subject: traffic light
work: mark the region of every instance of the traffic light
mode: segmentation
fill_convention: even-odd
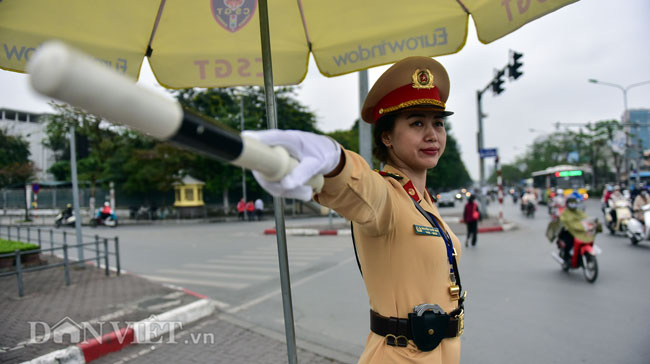
[[[496,74],[491,84],[492,88],[492,90],[495,94],[499,94],[503,92],[504,91],[503,84],[504,82],[503,77],[505,73],[505,70],[501,70],[496,73]]]
[[[524,73],[520,71],[520,67],[524,64],[519,61],[519,59],[524,56],[523,55],[522,53],[514,52],[513,50],[512,55],[512,61],[508,66],[508,73],[509,77],[516,80],[518,78]]]

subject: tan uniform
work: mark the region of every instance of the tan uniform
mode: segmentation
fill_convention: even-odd
[[[641,194],[635,198],[633,206],[634,215],[636,219],[642,222],[644,222],[644,214],[642,209],[641,208],[646,205],[650,203],[650,199],[648,199],[644,198]]]
[[[371,170],[363,158],[353,152],[345,151],[346,162],[344,168],[337,176],[325,179],[324,189],[314,197],[320,203],[333,209],[353,222],[355,240],[371,309],[383,316],[406,318],[416,305],[427,303],[438,304],[448,313],[459,307],[457,301],[452,300],[449,293],[450,271],[445,243],[441,236],[419,235],[415,233],[414,225],[431,226],[427,220],[415,207],[404,185],[411,182],[398,170],[388,165],[384,170],[405,177],[399,181]],[[360,363],[443,363],[447,364],[458,363],[460,359],[460,341],[458,337],[445,339],[431,352],[420,352],[411,341],[407,347],[390,346],[385,344],[385,338],[370,331]],[[441,217],[428,193],[421,198],[413,188],[414,195],[424,210],[433,214],[449,234],[460,259],[460,242]]]

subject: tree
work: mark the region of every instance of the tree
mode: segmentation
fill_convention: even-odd
[[[536,141],[527,147],[527,151],[522,155],[517,157],[514,163],[502,165],[502,175],[505,184],[507,172],[509,178],[520,180],[531,176],[533,172],[562,164],[579,165],[589,165],[592,169],[592,178],[590,182],[593,188],[611,180],[611,165],[613,164],[616,170],[616,175],[620,175],[622,163],[622,156],[611,147],[616,131],[623,128],[617,120],[605,120],[594,123],[589,123],[577,131],[567,130],[558,131]],[[494,183],[496,179],[494,172],[487,181]],[[519,166],[523,166],[522,170]]]
[[[516,185],[520,183],[522,179],[526,178],[526,177],[519,168],[514,165],[510,164],[501,164],[502,176],[502,184],[505,186],[509,186]],[[496,184],[497,180],[497,176],[496,173],[492,173],[488,179],[487,182],[491,184]]]
[[[447,122],[445,125],[447,132],[447,138],[445,150],[439,161],[437,166],[427,172],[427,186],[435,191],[443,191],[462,187],[466,187],[473,182],[461,158],[461,154],[456,140],[451,133],[451,123]]]
[[[29,144],[22,136],[10,136],[6,130],[0,129],[0,188],[4,188],[12,186],[22,186],[33,178],[35,172],[35,168],[33,164],[29,159],[30,153],[29,148]]]
[[[351,129],[347,130],[336,130],[332,132],[325,134],[327,135],[335,140],[342,145],[345,149],[357,152],[359,152],[359,124],[360,120],[356,119]],[[377,165],[377,163],[374,164]]]
[[[69,166],[70,156],[68,135],[71,127],[75,126],[75,137],[78,173],[79,180],[90,182],[90,208],[94,209],[96,187],[98,182],[113,181],[123,178],[124,174],[121,167],[130,156],[131,141],[138,138],[138,134],[133,133],[121,127],[113,125],[94,115],[68,105],[52,103],[52,107],[58,112],[49,116],[46,131],[47,136],[43,144],[53,150],[56,161],[49,171],[59,179],[69,180]]]
[[[267,129],[265,98],[263,89],[256,87],[242,87],[238,88],[194,89],[179,90],[173,93],[183,106],[188,107],[212,119],[222,125],[233,130],[241,130],[242,99],[243,101],[244,129],[249,130]],[[205,182],[205,190],[207,194],[215,194],[221,192],[224,202],[224,206],[228,206],[228,193],[231,188],[241,187],[242,175],[242,169],[201,155],[197,155],[189,162],[183,171]],[[296,100],[294,87],[283,87],[275,89],[278,118],[278,128],[283,129],[294,129],[321,133],[316,127],[316,119],[314,114]],[[248,190],[251,195],[260,195],[264,193],[260,186],[256,183],[249,172],[246,179]]]

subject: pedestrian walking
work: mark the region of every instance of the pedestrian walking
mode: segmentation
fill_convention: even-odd
[[[243,198],[238,202],[237,206],[237,210],[239,217],[240,220],[245,220],[245,216],[246,204],[245,200]]]
[[[257,198],[259,199],[256,199],[254,204],[255,206],[255,213],[257,217],[258,221],[261,221],[262,219],[264,207],[264,204],[261,198]]]
[[[463,219],[467,226],[467,235],[465,245],[467,248],[471,237],[471,242],[472,246],[475,246],[477,241],[478,223],[480,218],[480,214],[477,203],[475,201],[475,195],[471,195],[468,199],[468,201],[465,206],[464,209]]]
[[[255,217],[255,205],[253,201],[250,201],[246,203],[246,209],[248,216],[248,220],[250,221],[254,221]]]
[[[463,331],[465,293],[462,289],[457,263],[461,248],[459,240],[443,220],[426,188],[427,171],[437,165],[446,145],[445,118],[452,114],[445,106],[449,93],[449,79],[446,71],[440,63],[428,57],[409,57],[390,67],[376,82],[366,97],[362,110],[362,119],[373,125],[374,156],[386,165],[382,171],[373,171],[360,155],[345,149],[328,137],[306,132],[291,130],[245,131],[246,135],[270,145],[282,145],[301,163],[279,182],[266,181],[260,173],[252,172],[260,185],[273,195],[308,200],[312,198],[312,188],[304,184],[313,176],[323,174],[325,181],[321,191],[313,196],[316,201],[352,221],[352,234],[359,265],[370,301],[370,331],[359,363],[460,363],[460,336]]]

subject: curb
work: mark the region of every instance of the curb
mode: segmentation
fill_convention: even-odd
[[[137,322],[130,326],[104,335],[100,338],[95,338],[86,342],[70,346],[66,348],[49,353],[24,363],[35,364],[80,364],[87,363],[135,343],[149,343],[154,339],[167,333],[173,328],[180,328],[210,315],[215,311],[215,306],[210,299],[200,299],[184,306],[179,307],[158,315]]]

